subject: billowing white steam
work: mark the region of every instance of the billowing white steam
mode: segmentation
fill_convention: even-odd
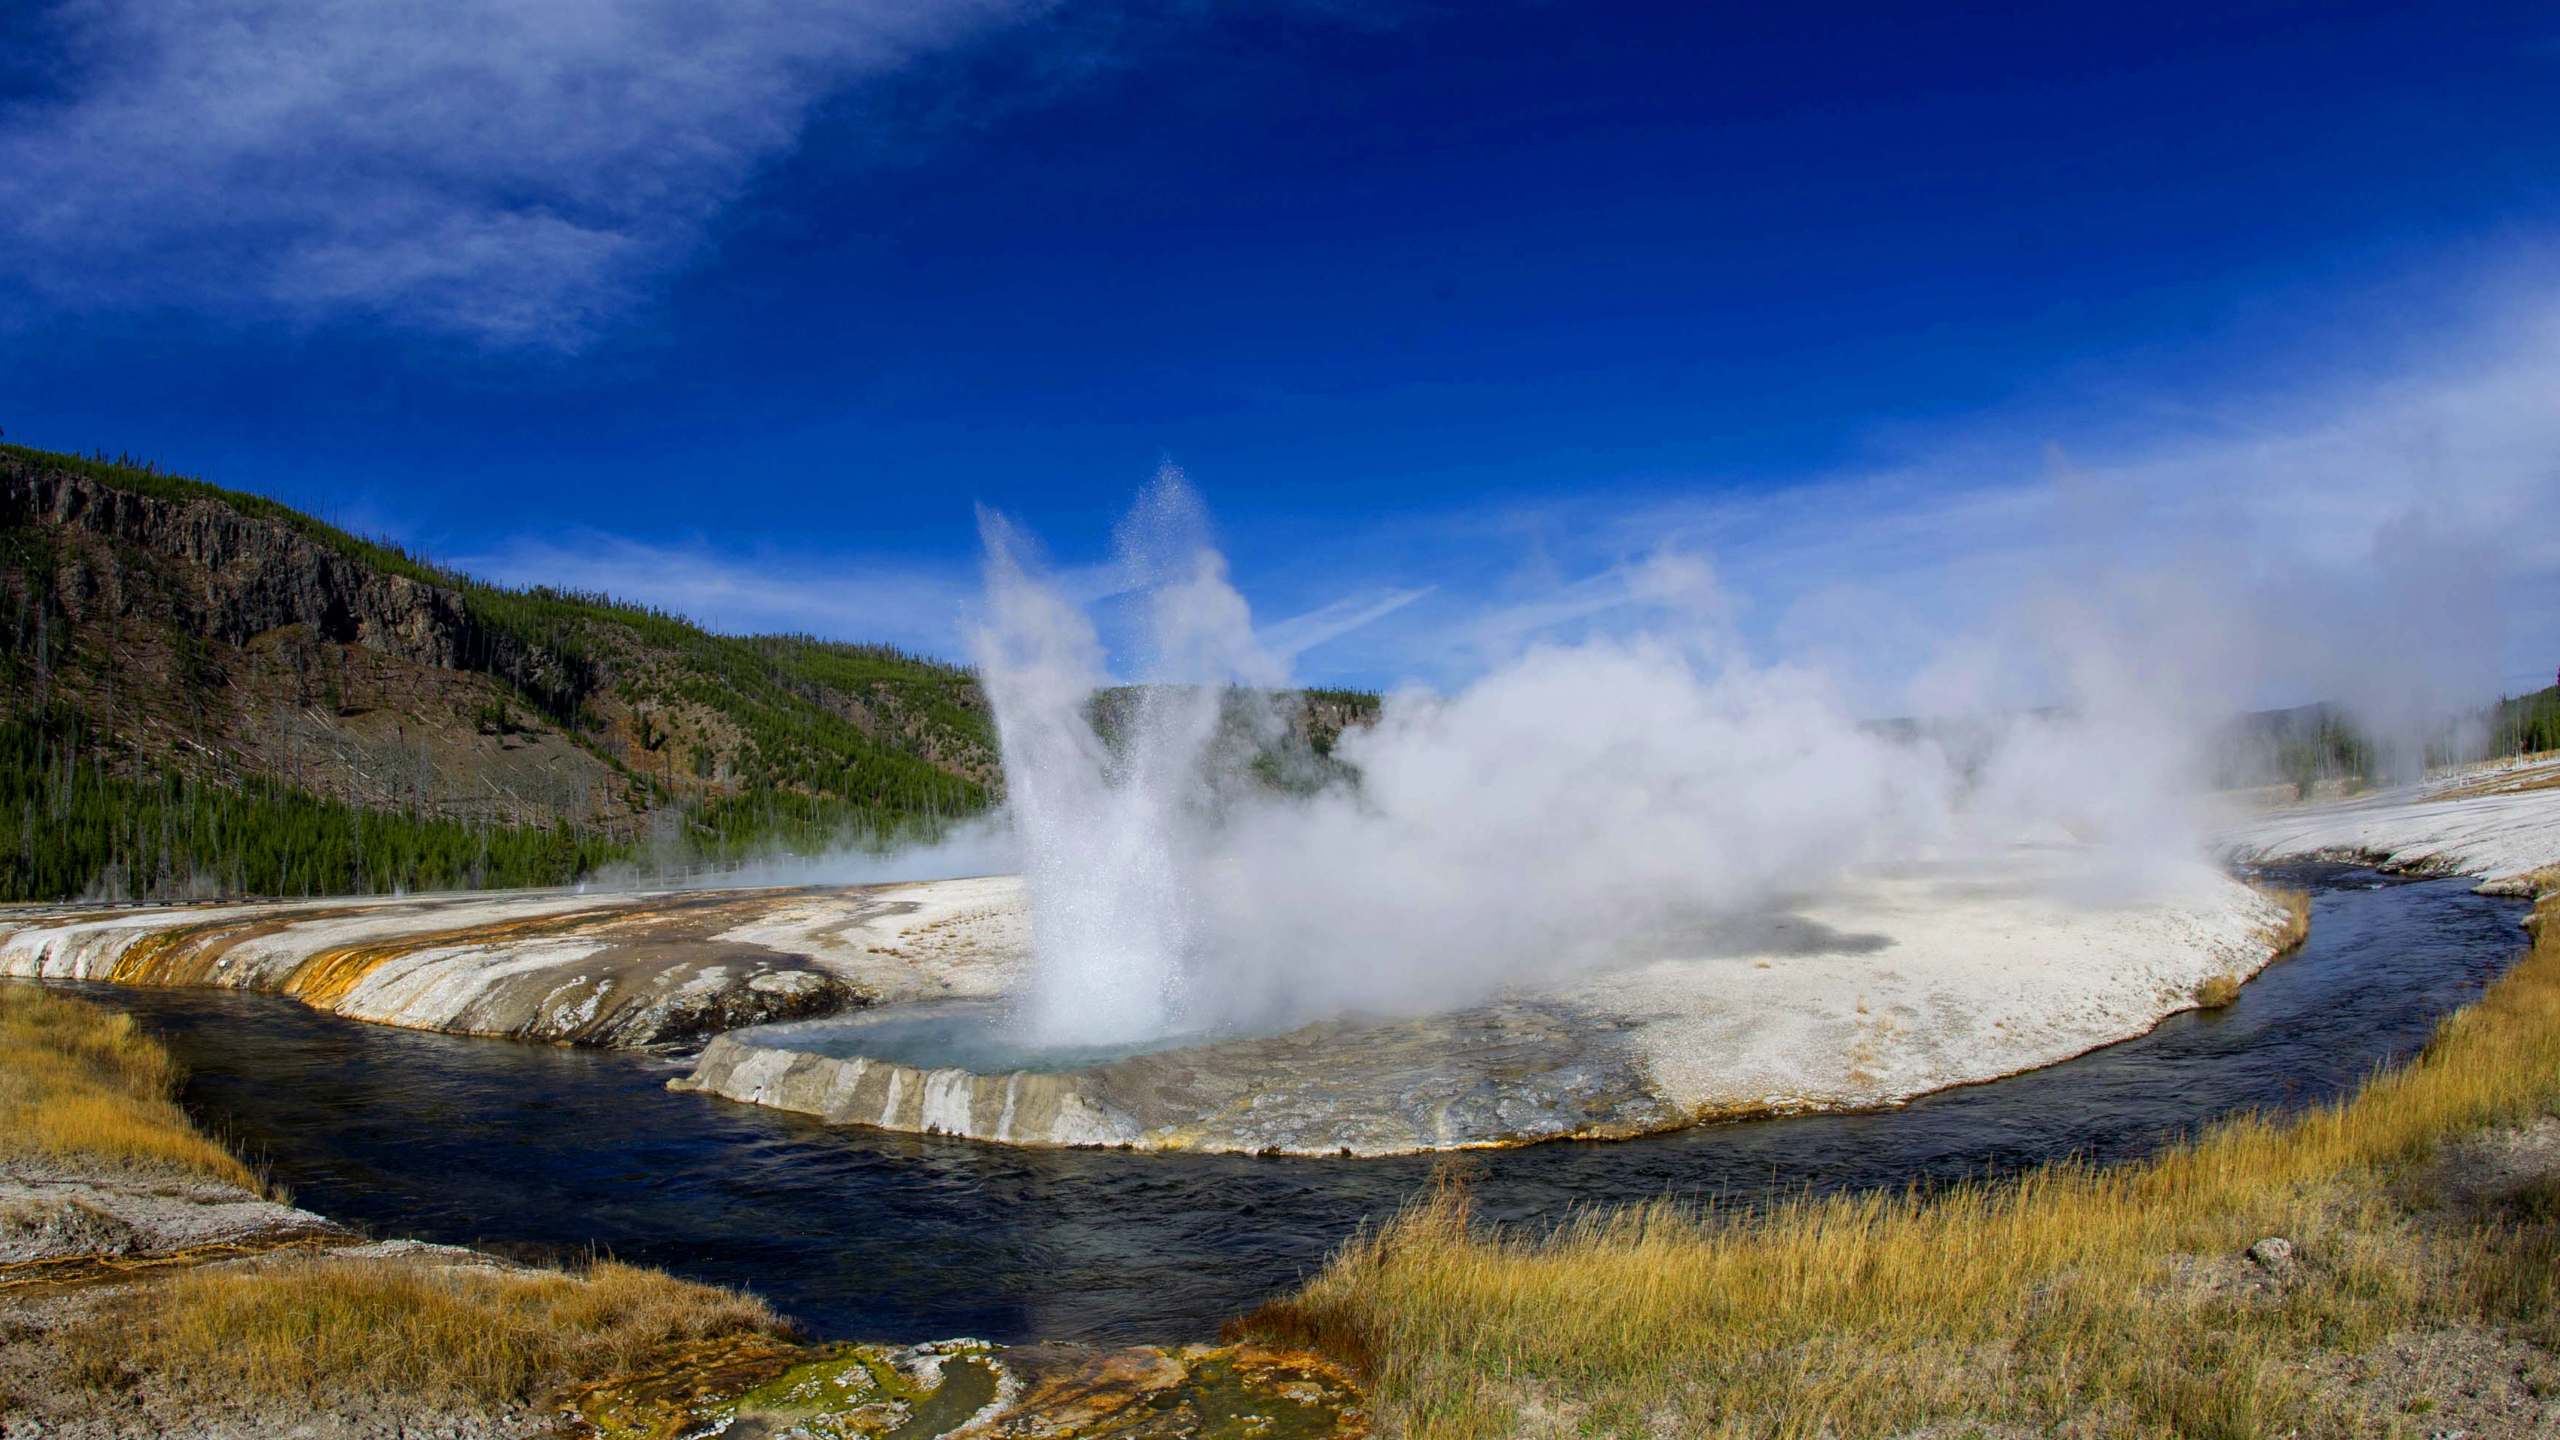
[[[1454,694],[1394,693],[1376,725],[1347,732],[1336,754],[1356,776],[1298,792],[1242,780],[1237,760],[1282,736],[1285,668],[1261,647],[1191,491],[1167,470],[1118,533],[1122,580],[1145,598],[1151,650],[1110,721],[1097,724],[1096,692],[1112,682],[1094,624],[1002,516],[985,515],[987,610],[975,651],[994,708],[1032,908],[1037,977],[1023,1023],[1039,1043],[1113,1044],[1184,1032],[1275,1027],[1335,1013],[1407,1011],[1463,1003],[1506,985],[1700,942],[1720,919],[1820,888],[1845,869],[1939,845],[2076,837],[2160,857],[2162,875],[2193,877],[2194,835],[2162,836],[2180,822],[2108,800],[2104,816],[2047,797],[2146,796],[2185,758],[2170,745],[2118,746],[2119,772],[2092,785],[2088,719],[2032,719],[2005,726],[1953,761],[1937,738],[1893,734],[1856,723],[1819,673],[1753,666],[1724,640],[1710,581],[1696,562],[1664,562],[1642,580],[1663,598],[1661,633],[1644,638],[1532,649]],[[2136,734],[2149,717],[2130,693],[2108,697]]]

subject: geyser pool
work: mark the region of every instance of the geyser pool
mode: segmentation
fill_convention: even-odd
[[[896,1006],[877,1011],[758,1028],[757,1033],[773,1046],[836,1058],[884,1061],[922,1071],[956,1069],[983,1075],[1064,1073],[1192,1043],[1206,1037],[1165,1036],[1114,1043],[1051,1042],[1036,1038],[1015,1010],[1001,1002],[931,1001]]]
[[[1024,1045],[997,1011],[975,1005],[900,1006],[871,1017],[751,1027],[716,1036],[675,1088],[820,1116],[830,1122],[1024,1145],[1221,1151],[1233,1153],[1362,1156],[1503,1145],[1566,1136],[1621,1139],[1694,1121],[1651,1089],[1624,1026],[1558,997],[1514,997],[1436,1016],[1318,1022],[1278,1034],[1171,1037],[1113,1045]]]

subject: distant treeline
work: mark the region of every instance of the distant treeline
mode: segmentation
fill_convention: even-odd
[[[17,832],[0,846],[0,900],[118,899],[224,895],[298,896],[567,883],[631,852],[630,845],[557,827],[482,824],[353,807],[255,777],[219,784],[164,769],[120,774],[123,757],[111,743],[94,743],[77,718],[53,711],[31,719],[0,722],[0,814]]]
[[[2402,737],[2403,753],[2391,754],[2344,709],[2327,703],[2253,714],[2240,720],[2225,738],[2219,781],[2228,786],[2290,783],[2300,795],[2327,781],[2354,786],[2390,778],[2411,778],[2419,766],[2432,767],[2560,749],[2560,686],[2517,697],[2507,697],[2479,710],[2447,719],[2423,735]],[[2404,773],[2389,776],[2395,765]]]
[[[2498,755],[2524,754],[2560,750],[2560,685],[2525,696],[2501,700],[2489,713],[2487,725],[2492,754]]]

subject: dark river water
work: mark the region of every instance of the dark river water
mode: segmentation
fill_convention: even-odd
[[[951,1336],[1129,1341],[1206,1338],[1221,1320],[1292,1284],[1364,1220],[1400,1205],[1429,1180],[1430,1158],[1352,1161],[1023,1150],[825,1127],[804,1118],[662,1088],[675,1067],[627,1055],[410,1032],[341,1020],[281,998],[214,991],[81,988],[159,1031],[191,1071],[186,1101],[212,1127],[269,1167],[303,1205],[373,1230],[543,1257],[594,1251],[756,1291],[822,1335],[911,1340]],[[2149,1035],[2033,1074],[1929,1097],[1897,1111],[1723,1124],[1635,1142],[1553,1144],[1466,1157],[1480,1209],[1507,1219],[1555,1218],[1579,1204],[1676,1195],[1733,1204],[1810,1189],[1930,1183],[2009,1171],[2064,1155],[2131,1158],[2231,1111],[2328,1099],[2420,1045],[2439,1016],[2471,999],[2521,952],[2520,904],[2472,895],[2465,881],[2393,882],[2362,871],[2318,867],[2284,875],[2317,891],[2310,941],[2220,1012],[2175,1016]]]

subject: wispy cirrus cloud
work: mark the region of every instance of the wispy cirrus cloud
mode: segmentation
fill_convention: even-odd
[[[2456,692],[2541,685],[2560,650],[2560,535],[2541,521],[2560,500],[2560,305],[2521,296],[2507,308],[2526,318],[2494,335],[2445,341],[2434,362],[2359,380],[2270,388],[2221,406],[2181,403],[2139,420],[2063,412],[1970,428],[1880,468],[1745,492],[1723,487],[1686,495],[1560,477],[1552,498],[1411,517],[1369,532],[1357,558],[1311,555],[1281,569],[1287,603],[1248,587],[1262,643],[1306,683],[1459,685],[1533,646],[1666,634],[1822,671],[1865,714],[1926,710],[1952,675],[1977,699],[2000,668],[2004,704],[2044,703],[2036,675],[2015,673],[2016,625],[2052,597],[2104,578],[2134,576],[2211,595],[2232,630],[2254,625],[2253,704],[2338,696],[2365,682],[2423,683]],[[680,611],[726,630],[802,630],[961,655],[978,591],[974,564],[863,556],[781,556],[598,534],[507,542],[461,563],[494,579],[594,588]],[[1108,608],[1144,583],[1115,561],[1067,567],[1058,582],[1083,603]],[[2232,644],[2233,636],[2198,630],[2193,648]]]
[[[1417,587],[1388,587],[1346,596],[1315,608],[1256,627],[1257,640],[1269,653],[1286,661],[1376,623],[1431,594],[1431,586]]]
[[[711,217],[794,140],[817,99],[1042,8],[1040,0],[746,0],[709,6],[674,0],[457,0],[427,6],[342,0],[62,0],[48,12],[69,81],[61,93],[0,110],[0,258],[40,294],[91,303],[202,304],[304,315],[359,313],[499,344],[565,347],[579,344],[696,248]]]

